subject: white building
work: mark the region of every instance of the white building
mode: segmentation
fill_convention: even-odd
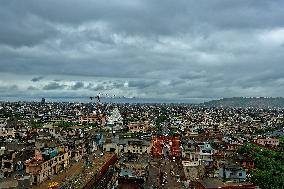
[[[188,166],[192,166],[205,165],[213,161],[213,158],[214,150],[209,143],[202,143],[204,144],[200,144],[196,145],[195,150],[190,152],[189,153],[190,164],[189,162],[187,162]]]
[[[122,126],[123,122],[123,119],[118,109],[119,108],[114,108],[112,112],[111,111],[111,115],[107,117],[107,124],[110,125],[115,125],[119,124],[119,125],[121,124]]]

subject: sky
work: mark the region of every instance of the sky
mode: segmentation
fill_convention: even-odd
[[[129,0],[50,0],[46,1],[32,0],[0,0],[0,96],[28,97],[57,96],[67,96],[71,97],[88,96],[94,96],[98,94],[143,98],[177,99],[198,98],[215,98],[244,96],[248,97],[257,96],[265,96],[278,97],[284,95],[284,0],[278,0]]]

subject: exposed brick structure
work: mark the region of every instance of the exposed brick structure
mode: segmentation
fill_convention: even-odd
[[[164,155],[165,150],[168,150],[169,154],[168,152],[169,157],[180,157],[181,153],[180,148],[180,141],[179,137],[165,136],[153,136],[152,139],[152,155],[155,157],[163,157]]]

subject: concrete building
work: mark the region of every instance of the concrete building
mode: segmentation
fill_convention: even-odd
[[[229,164],[222,166],[219,170],[219,178],[224,180],[231,181],[238,183],[241,182],[245,182],[246,180],[246,171],[241,167],[237,165],[233,164]]]
[[[127,153],[142,154],[150,154],[151,152],[151,143],[148,141],[141,140],[137,140],[135,139],[131,140],[123,139],[125,140],[121,140],[118,142],[109,142],[104,144],[103,147],[104,151],[109,152],[114,152],[119,155],[123,153]]]
[[[197,166],[202,164],[207,165],[214,160],[213,159],[214,150],[209,143],[204,143],[196,145],[194,151],[188,152],[189,154],[190,165],[193,166]]]
[[[133,133],[146,132],[149,128],[149,122],[145,121],[143,122],[132,122],[128,124],[128,126],[129,132]]]
[[[258,144],[265,146],[270,146],[275,147],[279,145],[279,139],[275,138],[259,138],[254,141]]]
[[[15,138],[15,129],[13,128],[0,128],[0,137],[6,137]]]
[[[98,123],[100,125],[105,125],[106,121],[106,116],[102,114],[98,114],[100,115],[96,115],[80,116],[79,118],[79,122],[83,124],[84,123]]]
[[[58,153],[56,154],[55,152],[55,156],[50,153],[49,155],[50,159],[45,160],[41,151],[37,150],[35,150],[35,156],[32,160],[28,160],[25,162],[26,168],[26,173],[30,175],[31,177],[31,181],[33,185],[38,185],[47,179],[51,176],[58,173],[63,170],[70,164],[71,152],[66,148],[61,148],[63,149],[58,149]]]

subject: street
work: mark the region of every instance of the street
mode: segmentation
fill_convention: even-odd
[[[173,189],[184,189],[182,183],[179,178],[180,178],[181,169],[180,171],[177,162],[170,160],[153,159],[150,163],[149,168],[149,176],[146,182],[145,187],[146,188],[152,188]]]

